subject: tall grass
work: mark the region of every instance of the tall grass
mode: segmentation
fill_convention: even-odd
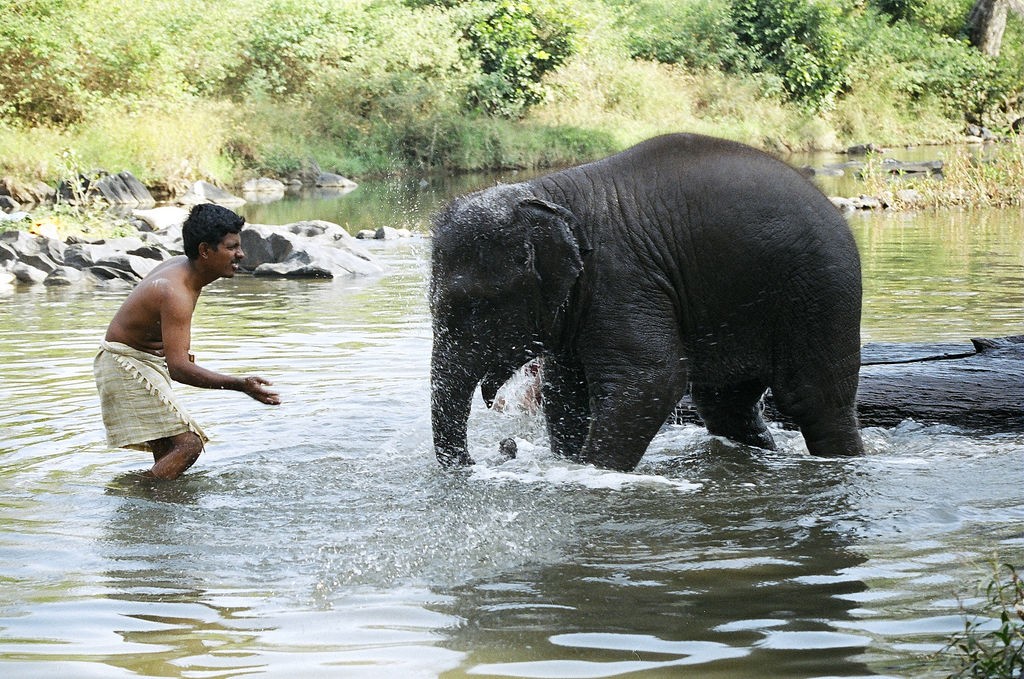
[[[828,120],[764,95],[755,79],[710,70],[691,72],[681,67],[642,61],[605,59],[592,61],[578,60],[560,72],[551,82],[555,95],[550,102],[536,109],[526,120],[544,124],[556,124],[607,130],[621,148],[657,134],[682,131],[720,136],[768,149],[792,151],[831,148],[838,142]]]
[[[958,146],[948,148],[944,155],[941,179],[923,175],[892,175],[883,165],[881,155],[870,158],[863,174],[865,181],[865,193],[885,197],[887,202],[897,208],[943,208],[954,207],[971,208],[1024,207],[1024,140],[1016,137],[1007,143],[988,146]]]
[[[99,109],[87,121],[61,128],[53,126],[17,127],[0,123],[0,147],[6,150],[0,160],[0,172],[25,178],[40,179],[53,183],[63,178],[64,158],[70,153],[80,159],[81,169],[87,172],[102,169],[110,172],[129,171],[148,184],[171,184],[192,181],[202,178],[228,184],[234,180],[234,164],[223,152],[235,124],[228,104],[206,100],[192,100],[171,108],[161,105],[153,105],[128,112],[115,107]]]

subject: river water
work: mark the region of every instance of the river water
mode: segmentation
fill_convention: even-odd
[[[777,453],[732,446],[691,425],[665,428],[634,473],[603,472],[551,457],[537,416],[473,407],[470,446],[478,464],[462,474],[441,471],[431,454],[428,375],[431,335],[425,297],[429,239],[366,244],[390,271],[380,277],[309,281],[266,280],[243,276],[213,283],[199,300],[192,341],[200,363],[225,372],[262,374],[273,380],[285,403],[273,409],[240,395],[181,388],[183,398],[214,439],[195,467],[178,482],[150,485],[135,475],[150,464],[143,453],[106,448],[90,368],[97,341],[128,290],[20,288],[0,294],[0,674],[7,677],[784,677],[940,677],[947,669],[937,654],[950,634],[962,629],[961,603],[971,604],[992,573],[991,559],[1024,564],[1024,435],[982,435],[913,423],[864,431],[868,453],[858,460],[810,458],[797,435],[779,430]],[[946,341],[1024,333],[1024,220],[1019,210],[859,215],[850,219],[865,257],[864,341]],[[439,199],[471,185],[385,180],[340,197],[321,196],[245,208],[249,221],[274,224],[319,217],[355,230],[388,225],[421,229]],[[495,445],[504,436],[518,437],[520,458],[502,463]]]

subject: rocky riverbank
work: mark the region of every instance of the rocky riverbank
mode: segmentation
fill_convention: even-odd
[[[164,207],[133,211],[139,232],[135,236],[89,241],[78,238],[61,239],[24,230],[11,229],[0,232],[0,285],[12,286],[16,283],[62,286],[83,284],[92,285],[134,284],[161,262],[183,252],[181,226],[188,213],[183,207]],[[242,243],[246,256],[241,265],[241,270],[257,276],[328,278],[349,275],[371,275],[383,273],[385,268],[357,240],[338,225],[326,221],[313,220],[279,226],[248,224],[241,231]]]
[[[100,172],[92,181],[83,178],[79,186],[50,186],[7,178],[0,179],[0,286],[10,287],[15,284],[72,285],[134,284],[163,260],[182,253],[181,227],[191,206],[208,201],[234,209],[249,202],[269,202],[283,198],[288,191],[309,188],[342,194],[355,190],[358,184],[340,175],[320,172],[286,182],[270,178],[254,179],[242,185],[240,197],[204,181],[195,182],[169,205],[160,206],[146,187],[127,171],[114,174]],[[388,227],[361,232],[355,238],[337,224],[323,221],[304,221],[285,225],[247,224],[241,235],[246,256],[241,269],[256,276],[327,278],[348,275],[371,275],[383,272],[383,268],[357,240],[362,239],[393,239],[410,235],[408,231]],[[55,226],[45,220],[35,220],[32,210],[59,201],[73,205],[97,203],[114,208],[134,233],[127,237],[92,239],[76,236],[61,239]]]

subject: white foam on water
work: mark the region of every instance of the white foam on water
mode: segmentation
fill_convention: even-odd
[[[575,464],[562,459],[540,455],[541,447],[531,442],[516,438],[518,453],[517,458],[496,464],[488,461],[478,463],[472,467],[471,479],[488,482],[511,482],[530,485],[535,484],[560,487],[575,486],[589,489],[619,491],[640,486],[661,487],[684,492],[692,492],[702,488],[702,484],[680,479],[673,479],[658,475],[607,470],[590,465]]]

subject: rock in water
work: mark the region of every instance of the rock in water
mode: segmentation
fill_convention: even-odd
[[[499,453],[507,460],[515,459],[517,455],[517,445],[514,439],[510,437],[502,440],[499,444]]]

